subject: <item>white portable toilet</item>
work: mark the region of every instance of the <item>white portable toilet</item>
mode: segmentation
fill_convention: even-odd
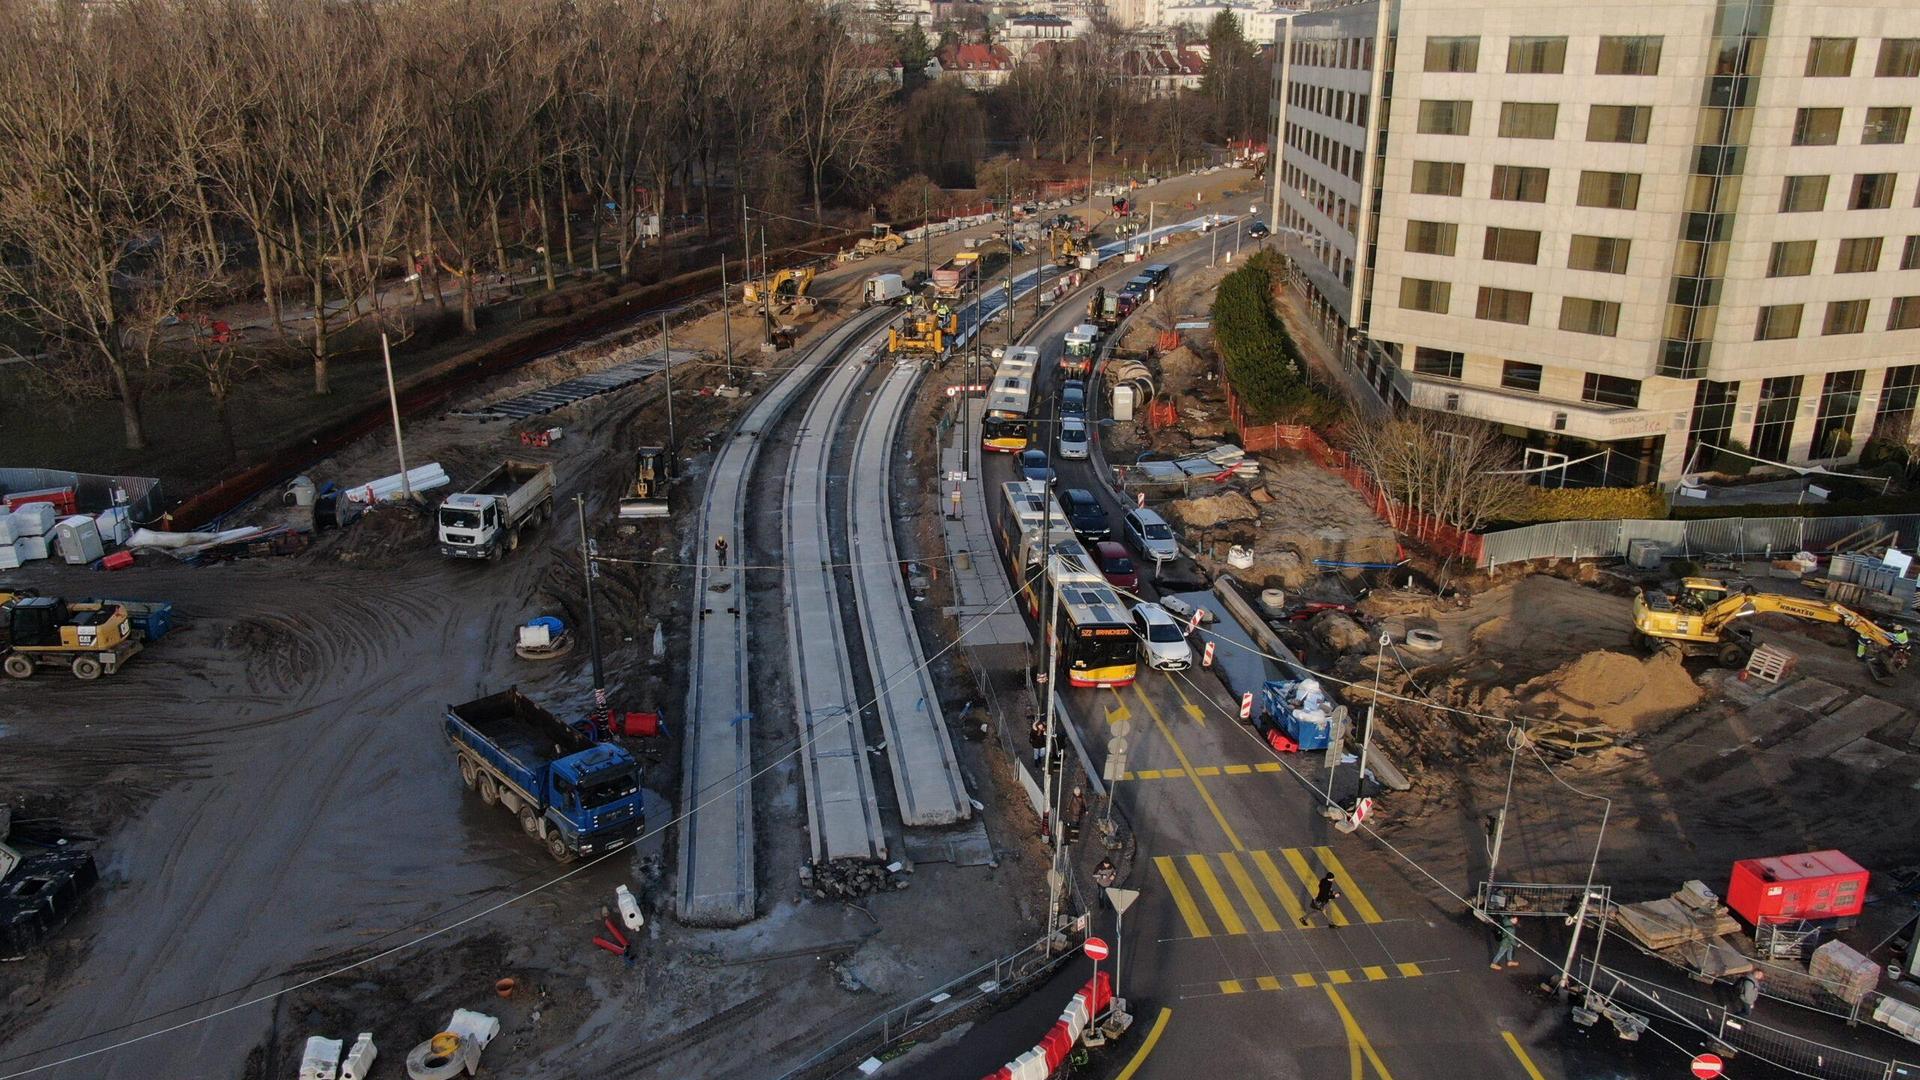
[[[90,515],[80,514],[61,519],[54,529],[55,546],[66,563],[79,565],[85,565],[101,558],[105,554],[95,519]]]
[[[1117,421],[1131,421],[1134,417],[1136,390],[1131,384],[1121,384],[1113,387],[1111,392],[1112,404],[1112,418]]]

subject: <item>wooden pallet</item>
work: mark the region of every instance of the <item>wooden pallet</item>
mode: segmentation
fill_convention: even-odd
[[[1790,670],[1796,658],[1792,652],[1773,644],[1762,644],[1754,649],[1742,674],[1741,679],[1755,679],[1777,684]]]

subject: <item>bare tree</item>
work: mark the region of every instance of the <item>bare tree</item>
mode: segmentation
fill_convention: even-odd
[[[856,40],[837,13],[816,11],[809,7],[795,12],[793,35],[789,36],[795,60],[792,70],[789,121],[800,154],[807,167],[816,224],[823,221],[829,167],[838,175],[842,185],[872,183],[882,176],[892,149],[886,134],[895,127],[885,93],[865,67],[866,47]]]
[[[1384,421],[1369,417],[1346,424],[1348,448],[1356,464],[1366,471],[1378,490],[1401,509],[1410,510],[1462,531],[1474,531],[1514,513],[1526,497],[1525,484],[1511,472],[1519,467],[1519,456],[1511,439],[1502,436],[1497,428],[1479,421],[1417,410]],[[1395,526],[1418,535],[1418,521],[1399,520]]]

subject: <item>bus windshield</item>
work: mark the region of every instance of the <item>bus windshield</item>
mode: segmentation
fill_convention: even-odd
[[[1073,666],[1080,669],[1105,667],[1135,662],[1137,653],[1133,628],[1127,624],[1100,625],[1078,627],[1073,640]]]

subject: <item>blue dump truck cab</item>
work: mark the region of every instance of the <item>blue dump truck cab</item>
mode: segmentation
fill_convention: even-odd
[[[1326,749],[1330,743],[1336,706],[1325,694],[1316,679],[1266,681],[1262,687],[1257,725],[1270,744],[1281,750],[1314,751]],[[1271,737],[1278,734],[1279,743]]]
[[[634,839],[645,825],[639,765],[626,750],[614,744],[598,742],[544,710],[513,688],[466,703],[447,707],[444,732],[456,755],[463,782],[490,805],[500,804],[515,814],[525,834],[544,843],[552,857],[563,863],[607,850],[611,845]]]

